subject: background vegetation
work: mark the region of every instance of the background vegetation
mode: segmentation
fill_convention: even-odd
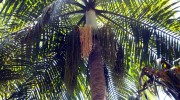
[[[0,90],[0,99],[38,99],[43,100],[50,99],[54,100],[69,99],[91,99],[89,81],[89,68],[87,59],[73,58],[78,61],[72,60],[72,64],[79,64],[76,75],[70,78],[65,76],[66,71],[73,72],[74,69],[65,67],[67,61],[66,57],[67,51],[69,56],[75,56],[76,58],[79,52],[76,48],[73,54],[70,48],[69,53],[67,48],[70,45],[67,39],[69,37],[73,38],[72,33],[76,25],[81,26],[85,25],[85,11],[91,7],[95,6],[97,16],[98,28],[102,30],[107,25],[111,26],[110,29],[111,36],[115,36],[117,44],[115,55],[116,57],[116,63],[121,65],[119,66],[120,73],[116,73],[117,70],[113,70],[108,64],[108,60],[106,60],[107,65],[104,65],[107,90],[107,97],[112,100],[117,99],[134,99],[140,96],[138,94],[141,87],[143,86],[139,84],[140,73],[144,66],[148,66],[148,68],[154,68],[159,70],[164,69],[164,67],[169,65],[158,66],[155,61],[159,58],[165,58],[169,64],[179,66],[177,59],[180,59],[180,38],[179,34],[180,30],[180,19],[173,16],[179,11],[172,7],[179,2],[170,3],[170,0],[91,0],[87,1],[85,0],[5,0],[1,0],[0,6],[1,10],[0,15]],[[141,99],[147,98],[151,99],[154,98],[158,98],[158,90],[164,90],[170,96],[176,98],[180,90],[175,81],[179,80],[179,72],[176,72],[177,78],[174,80],[166,80],[163,82],[170,81],[172,87],[164,86],[155,82],[154,83],[149,90],[143,91]],[[105,53],[112,49],[105,46],[103,54],[107,54]],[[69,80],[73,81],[70,87],[66,87]],[[174,96],[171,90],[175,88],[178,88]],[[89,1],[95,2],[95,5],[87,5]],[[149,80],[147,79],[151,77],[144,77],[143,81]],[[108,27],[103,30],[107,32]],[[110,43],[115,40],[109,40]],[[173,75],[168,77],[173,78]],[[74,91],[69,91],[74,88]],[[75,44],[74,47],[79,46]]]

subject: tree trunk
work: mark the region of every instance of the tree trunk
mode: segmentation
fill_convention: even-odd
[[[101,51],[102,51],[100,47],[99,42],[95,39],[94,43],[93,44],[93,48],[89,56],[89,60],[90,74],[90,85],[92,100],[106,100],[106,86],[104,72],[104,65],[103,67],[104,63],[102,57]],[[91,26],[94,31],[97,28],[96,15],[95,11],[91,9],[90,10],[86,12],[86,24]],[[94,1],[92,0],[88,1],[90,2]]]
[[[106,86],[104,72],[104,68],[103,64],[104,65],[101,52],[101,49],[97,42],[95,44],[94,42],[94,47],[89,57],[89,61],[90,73],[90,86],[92,98],[92,100],[106,100]]]

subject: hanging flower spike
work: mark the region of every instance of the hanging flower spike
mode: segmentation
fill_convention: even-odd
[[[92,40],[92,35],[91,26],[89,25],[85,25],[84,27],[81,27],[79,28],[80,32],[80,36],[81,48],[81,57],[84,58],[88,58],[90,53],[91,53],[92,47],[92,43],[93,45]]]

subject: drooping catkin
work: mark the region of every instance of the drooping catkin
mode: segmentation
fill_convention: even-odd
[[[66,87],[70,94],[73,93],[74,90],[76,86],[77,82],[78,69],[80,62],[81,58],[80,39],[80,34],[78,28],[79,27],[75,27],[72,32],[71,31],[68,35],[67,33],[66,40],[67,45],[66,50],[66,54],[65,61],[66,59],[65,68],[65,76],[64,76],[65,78],[64,79]]]
[[[117,72],[115,73],[119,75],[123,74],[124,70],[124,66],[123,62],[124,64],[123,58],[124,60],[123,55],[124,57],[123,47],[122,49],[120,45],[119,45],[117,41],[118,41],[117,38],[116,33],[112,30],[111,26],[107,25],[103,25],[105,26],[101,28],[100,27],[98,37],[101,45],[103,49],[102,50],[103,54],[103,58],[106,63],[112,70],[112,71]]]
[[[116,42],[115,35],[112,30],[110,26],[106,25],[105,26],[100,29],[99,28],[100,40],[103,50],[102,49],[103,55],[103,57],[106,63],[113,68],[114,68],[116,59],[116,53],[117,51],[116,44],[117,46]]]
[[[91,26],[87,25],[83,26],[85,27],[81,27],[79,28],[80,32],[80,36],[81,48],[81,57],[84,58],[88,58],[90,53],[91,53],[93,43],[92,42],[92,31]]]

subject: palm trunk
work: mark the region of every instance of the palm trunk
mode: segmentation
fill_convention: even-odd
[[[106,85],[104,71],[104,65],[103,67],[104,63],[102,57],[100,45],[98,41],[96,39],[93,44],[93,48],[89,56],[89,60],[90,74],[90,85],[92,100],[106,100]],[[97,28],[96,16],[94,11],[92,10],[90,10],[86,12],[86,24],[91,26],[93,30]]]
[[[89,61],[90,73],[90,86],[91,90],[92,100],[106,100],[106,86],[104,72],[103,61],[102,57],[101,50],[97,42],[96,41],[95,46],[91,53],[89,57]]]

